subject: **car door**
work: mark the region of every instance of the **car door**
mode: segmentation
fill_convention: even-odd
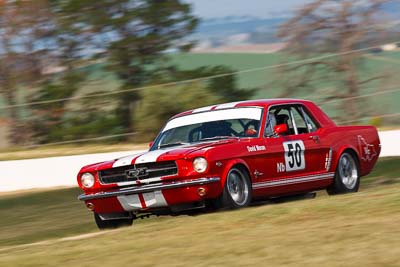
[[[268,112],[266,121],[264,142],[267,149],[263,156],[264,169],[263,170],[264,176],[252,186],[259,194],[274,195],[284,194],[289,192],[302,191],[318,187],[320,180],[324,179],[326,175],[325,162],[326,157],[323,154],[329,153],[329,148],[324,147],[319,138],[318,131],[318,126],[312,118],[300,104],[293,104],[291,105],[283,105],[271,107]],[[278,125],[286,125],[287,131],[278,135],[274,131],[274,127]]]
[[[291,107],[291,113],[297,132],[290,137],[294,140],[301,140],[304,146],[301,147],[301,150],[304,150],[304,159],[308,166],[303,166],[305,171],[305,175],[317,175],[326,173],[328,160],[331,156],[330,148],[325,141],[323,135],[320,134],[320,128],[315,119],[310,115],[311,113],[302,105],[295,105]],[[295,156],[295,166],[298,165],[298,157],[296,153],[300,148],[296,143],[293,149]]]

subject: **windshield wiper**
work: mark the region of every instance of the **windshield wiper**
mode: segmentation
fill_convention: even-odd
[[[217,140],[222,139],[239,139],[239,137],[233,136],[213,136],[215,137],[203,138],[197,141]]]
[[[191,143],[178,142],[174,142],[176,143],[171,143],[163,144],[159,145],[158,148],[162,148],[175,146],[184,145],[188,145]]]

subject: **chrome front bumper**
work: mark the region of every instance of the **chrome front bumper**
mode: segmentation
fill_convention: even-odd
[[[164,190],[179,188],[184,187],[199,185],[203,185],[217,182],[221,181],[219,177],[213,177],[209,178],[201,178],[190,180],[174,182],[166,183],[161,183],[153,184],[138,186],[122,188],[117,190],[105,192],[101,192],[87,195],[83,194],[78,197],[78,200],[84,201],[103,198],[114,197],[122,195],[127,195],[143,193]]]

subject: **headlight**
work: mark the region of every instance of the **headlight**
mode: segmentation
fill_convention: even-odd
[[[201,173],[205,172],[208,166],[208,163],[206,159],[202,157],[198,157],[194,159],[193,163],[193,167],[196,172]]]
[[[95,180],[94,176],[90,173],[83,173],[81,177],[81,183],[85,188],[89,188],[93,186],[95,182]]]

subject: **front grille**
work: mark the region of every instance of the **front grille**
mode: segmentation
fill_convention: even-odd
[[[162,162],[146,163],[124,166],[99,171],[99,178],[101,183],[105,184],[125,182],[135,181],[164,176],[176,175],[178,171],[175,161],[166,161]]]

